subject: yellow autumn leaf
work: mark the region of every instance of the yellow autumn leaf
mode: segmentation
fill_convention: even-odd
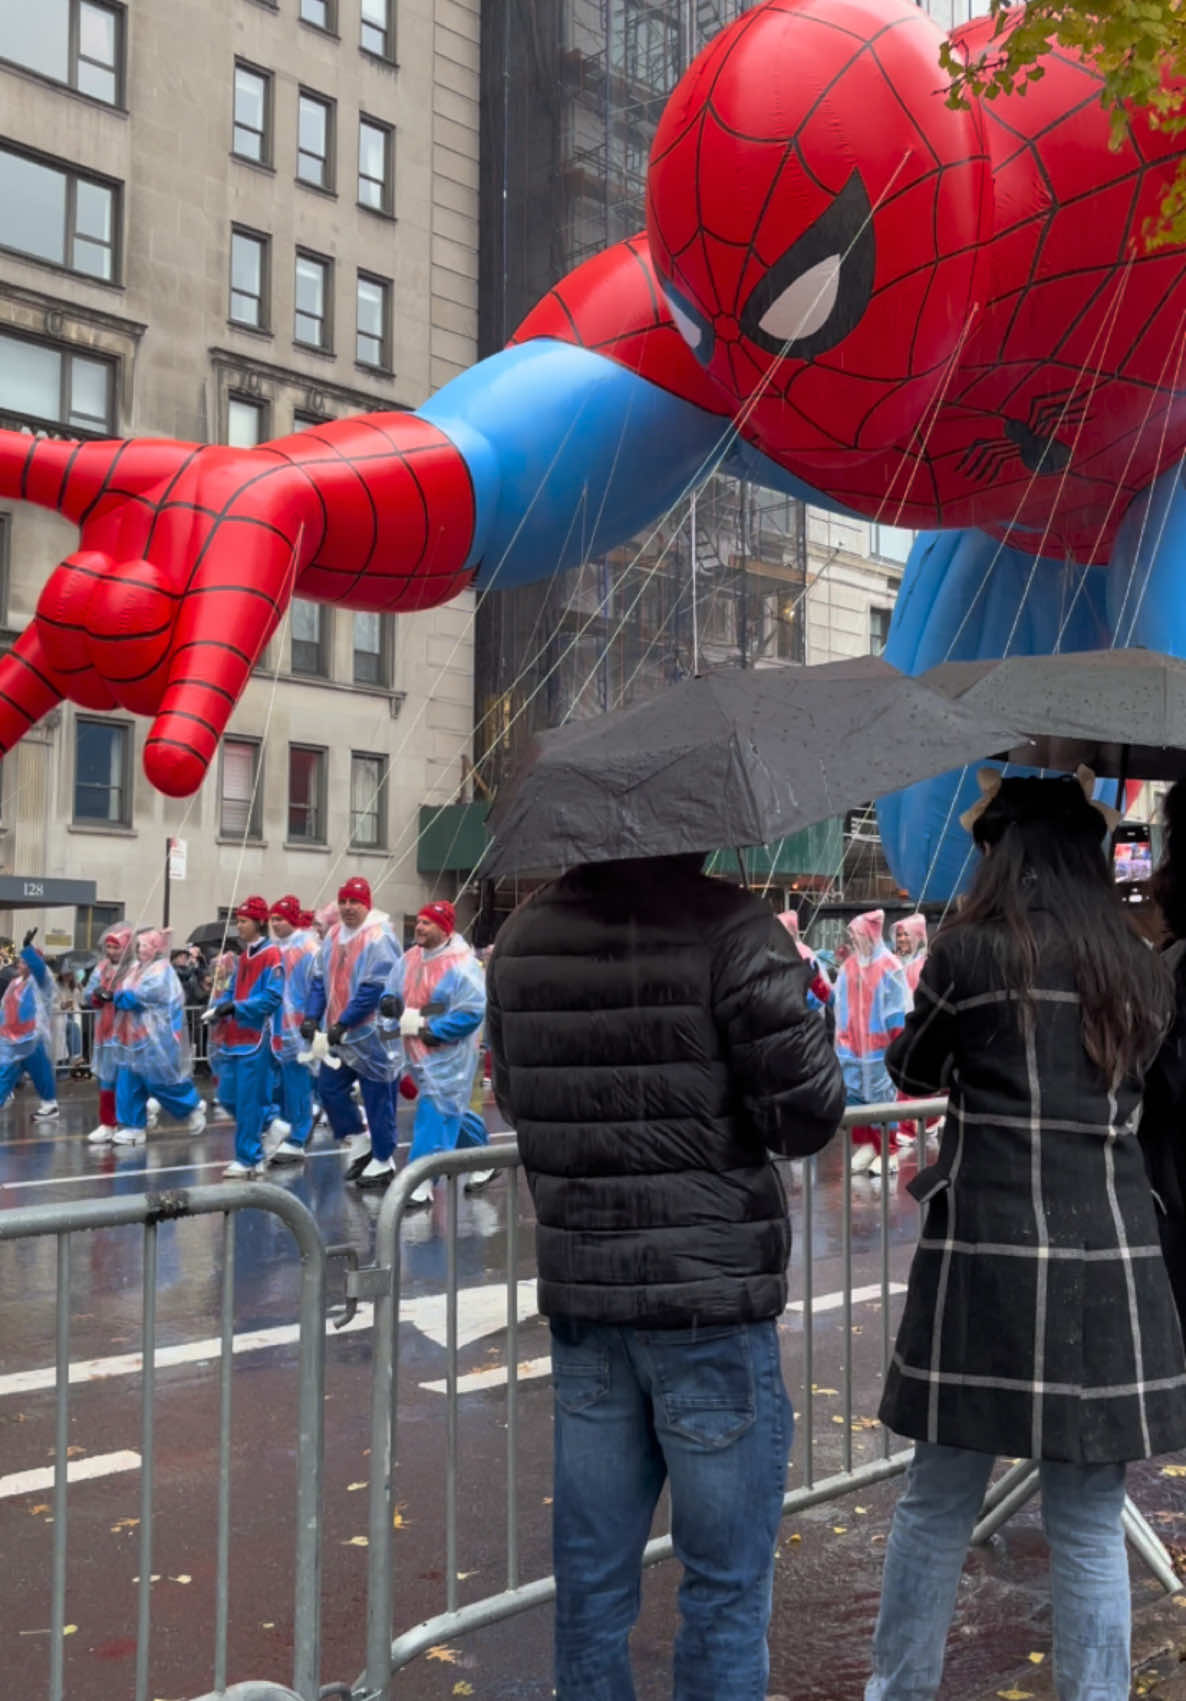
[[[466,1696],[470,1696],[474,1694],[474,1690],[472,1684],[465,1680],[459,1680],[453,1687],[452,1693],[455,1695]]]
[[[1035,1665],[1040,1665],[1044,1662],[1046,1655],[1042,1652],[1030,1652],[1027,1657],[1030,1662]]]
[[[393,1510],[393,1528],[398,1530],[409,1527],[409,1521],[403,1515],[403,1502]]]
[[[833,1414],[831,1422],[838,1425],[843,1425],[845,1420],[841,1414]]]
[[[868,1511],[868,1508],[858,1505],[853,1508],[855,1514],[859,1516],[867,1515]]]
[[[50,1507],[48,1503],[38,1503],[28,1508],[28,1515],[34,1516],[44,1514],[50,1512]]]
[[[847,1526],[833,1526],[833,1534],[842,1535],[847,1533]]]
[[[66,1455],[67,1459],[85,1455],[86,1449],[80,1445],[73,1444],[66,1447]]]
[[[368,1537],[364,1535],[357,1535],[350,1538],[345,1539],[340,1545],[365,1548],[369,1545]]]
[[[78,1627],[74,1624],[70,1624],[63,1627],[62,1634],[64,1637],[74,1635],[77,1631]]]
[[[458,1580],[466,1580],[478,1574],[476,1570],[472,1571],[460,1571],[456,1574]]]
[[[812,1394],[822,1397],[834,1396],[838,1396],[838,1390],[833,1388],[812,1384]]]
[[[542,1502],[543,1505],[553,1505],[553,1496],[544,1496]]]
[[[455,1664],[459,1657],[459,1650],[443,1644],[439,1644],[428,1648],[426,1658],[444,1663]]]
[[[260,1628],[268,1630],[275,1628],[275,1621],[261,1621]]]
[[[347,1492],[356,1492],[365,1489],[368,1485],[366,1481],[355,1481],[347,1485]]]
[[[139,1526],[140,1522],[139,1518],[129,1517],[124,1517],[119,1519],[111,1527],[111,1533],[119,1533],[125,1531],[129,1531]]]
[[[1169,1478],[1181,1478],[1186,1477],[1186,1465],[1175,1464],[1162,1467],[1161,1472],[1162,1475]]]
[[[1032,1701],[1032,1693],[1020,1689],[1014,1688],[996,1692],[1001,1701]]]
[[[175,1576],[171,1576],[169,1580],[181,1585],[187,1585],[191,1583],[192,1579],[189,1574],[179,1574]]]
[[[801,1543],[802,1539],[802,1535],[797,1532],[790,1534],[788,1540],[792,1543]]]

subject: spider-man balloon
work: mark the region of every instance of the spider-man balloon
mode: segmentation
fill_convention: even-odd
[[[1114,151],[1096,73],[1070,55],[1051,51],[1028,91],[959,112],[945,106],[937,29],[910,0],[763,0],[708,46],[670,97],[651,154],[647,234],[614,246],[560,282],[529,316],[509,348],[451,383],[417,412],[346,420],[248,451],[157,442],[73,445],[0,436],[0,492],[56,508],[79,523],[81,547],[48,578],[34,622],[0,665],[0,747],[7,748],[59,698],[154,715],[145,768],[161,790],[185,795],[199,784],[247,677],[292,592],[358,609],[423,609],[470,585],[511,585],[552,572],[628,538],[717,464],[836,510],[934,531],[917,545],[895,619],[891,656],[912,668],[952,656],[1143,639],[1186,650],[1172,567],[1186,524],[1176,468],[1186,446],[1186,269],[1180,247],[1148,251],[1142,243],[1186,143],[1153,131],[1139,112]],[[900,874],[930,855],[931,803],[892,828]],[[961,54],[980,53],[993,27],[980,20],[954,33]]]

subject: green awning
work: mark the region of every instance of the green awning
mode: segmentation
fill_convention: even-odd
[[[423,875],[450,873],[467,874],[472,871],[485,851],[489,837],[486,829],[487,801],[438,807],[422,805],[419,812],[419,831],[417,855],[417,871]]]
[[[782,877],[821,876],[833,879],[840,873],[844,856],[844,817],[837,816],[815,824],[774,844],[750,848],[744,851],[746,872],[751,881]],[[716,852],[708,864],[708,873],[736,874],[736,853]]]

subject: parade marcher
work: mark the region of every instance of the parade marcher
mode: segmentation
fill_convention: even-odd
[[[221,1090],[226,1064],[224,1060],[223,1039],[226,1028],[226,1019],[215,1019],[212,1012],[225,1001],[228,988],[232,985],[239,951],[238,942],[226,940],[222,951],[213,958],[207,974],[206,1007],[201,1023],[206,1028],[206,1053],[214,1087],[211,1114],[217,1120],[233,1120],[233,1113],[229,1105],[223,1101]],[[231,1093],[233,1082],[227,1076],[227,1093]]]
[[[379,1004],[401,954],[386,914],[372,908],[370,885],[363,877],[355,876],[347,880],[338,893],[339,920],[329,923],[310,977],[309,999],[300,1031],[303,1040],[310,1041],[324,1020],[326,1036],[343,1067],[321,1066],[316,1084],[336,1141],[346,1142],[350,1161],[346,1176],[364,1188],[386,1187],[393,1175],[396,1136],[395,1083],[401,1070],[401,1055],[390,1052],[379,1029]],[[355,1083],[359,1083],[369,1131],[369,1140],[351,1093]]]
[[[791,937],[802,960],[808,963],[814,974],[809,988],[808,1001],[809,1008],[827,1009],[834,1001],[834,989],[815,953],[802,937],[800,931],[798,910],[789,910],[779,914],[778,919]]]
[[[836,986],[836,1049],[842,1067],[849,1106],[884,1103],[897,1097],[885,1066],[885,1050],[903,1026],[910,1001],[904,971],[883,937],[884,912],[877,910],[858,916],[847,928],[848,949],[840,968]],[[898,1168],[893,1131],[889,1131],[888,1152],[882,1153],[881,1129],[871,1126],[853,1127],[851,1173],[858,1174],[868,1170],[875,1175]]]
[[[503,926],[488,971],[487,1021],[497,1102],[517,1134],[535,1205],[540,1310],[551,1322],[555,1417],[553,1538],[554,1542],[556,1701],[632,1696],[629,1639],[639,1608],[642,1557],[664,1481],[669,1481],[674,1544],[684,1567],[675,1651],[674,1696],[761,1701],[769,1690],[766,1632],[794,1418],[782,1379],[777,1320],[786,1305],[790,1231],[783,1185],[769,1154],[806,1157],[824,1147],[841,1121],[844,1083],[821,1021],[806,1006],[808,971],[762,900],[699,873],[700,857],[578,867],[527,900]]]
[[[84,1003],[95,1012],[92,1038],[91,1061],[99,1092],[99,1123],[87,1138],[94,1144],[111,1143],[117,1131],[116,1088],[118,1061],[115,1039],[116,1013],[113,997],[133,960],[132,947],[133,932],[130,924],[120,923],[107,930],[101,940],[102,955],[89,976],[83,994]]]
[[[282,1134],[281,1143],[271,1151],[270,1162],[276,1166],[302,1162],[313,1127],[313,1084],[310,1069],[296,1060],[303,1047],[300,1030],[309,999],[310,983],[319,948],[317,936],[302,922],[305,915],[295,895],[287,894],[271,905],[270,918],[272,934],[280,953],[284,982],[280,1012],[273,1018],[271,1046],[278,1079],[276,1095],[280,1113],[272,1125],[273,1135]]]
[[[137,933],[134,946],[135,959],[114,995],[116,1018],[112,1048],[118,1063],[116,1094],[117,1119],[121,1126],[113,1137],[115,1144],[138,1145],[145,1141],[149,1114],[148,1101],[153,1098],[191,1134],[200,1134],[206,1127],[206,1111],[191,1079],[191,1052],[182,988],[168,956],[169,931],[151,928]]]
[[[912,999],[927,956],[927,925],[925,917],[919,912],[898,921],[894,928],[894,949],[905,974],[909,991]]]
[[[268,937],[269,906],[263,896],[251,895],[236,909],[236,928],[241,948],[229,986],[207,1014],[220,1028],[219,1100],[235,1116],[235,1156],[222,1173],[230,1180],[257,1175],[264,1166],[263,1132],[272,1114],[272,1023],[283,996],[283,971],[279,946]]]
[[[409,1162],[460,1146],[483,1146],[489,1143],[484,1118],[469,1106],[480,1053],[480,1032],[486,1008],[485,978],[480,963],[465,938],[455,931],[454,904],[442,899],[423,906],[416,917],[415,942],[404,957],[399,976],[388,989],[385,1013],[395,1014],[395,999],[403,1000],[399,1023],[407,1068],[417,1088],[418,1096]],[[410,1195],[410,1204],[431,1204],[433,1185],[426,1180]],[[489,1182],[494,1171],[477,1171],[468,1178],[471,1190]]]
[[[34,927],[25,934],[14,976],[5,989],[0,1006],[0,1109],[9,1103],[23,1075],[28,1075],[40,1097],[32,1119],[46,1122],[60,1117],[54,1070],[50,1058],[51,1033],[55,980],[33,942],[38,930]]]
[[[1126,1463],[1186,1446],[1186,1361],[1137,1131],[1143,1081],[1169,1020],[1173,999],[1165,967],[1139,936],[1110,878],[1103,846],[1109,820],[1078,780],[995,776],[981,804],[964,817],[982,854],[963,911],[937,936],[920,979],[916,1005],[886,1062],[897,1085],[913,1094],[949,1090],[950,1104],[940,1158],[909,1185],[925,1214],[879,1416],[890,1429],[916,1442],[891,1528],[866,1701],[929,1701],[940,1689],[944,1649],[966,1551],[997,1455],[1036,1460],[1040,1466],[1042,1513],[1051,1553],[1054,1689],[1062,1701],[1129,1701],[1131,1589],[1123,1520]]]

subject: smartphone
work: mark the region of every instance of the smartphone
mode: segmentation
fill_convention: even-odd
[[[1118,886],[1130,888],[1124,895],[1131,902],[1139,902],[1142,896],[1135,888],[1151,878],[1153,871],[1153,853],[1151,829],[1147,823],[1123,822],[1115,829],[1112,845],[1113,879]]]

